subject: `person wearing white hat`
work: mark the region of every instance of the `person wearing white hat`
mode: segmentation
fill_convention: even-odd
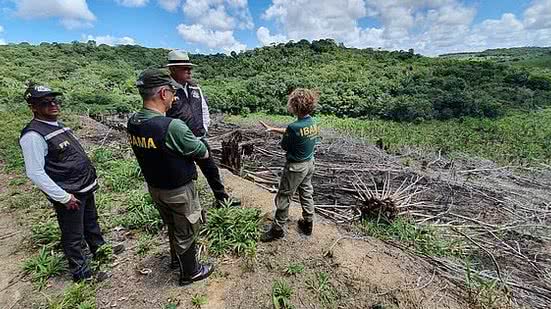
[[[207,147],[210,152],[210,148],[207,141],[210,118],[206,97],[203,94],[201,89],[192,79],[192,70],[195,65],[190,60],[188,53],[180,50],[174,50],[168,53],[168,61],[167,66],[170,70],[172,78],[184,87],[176,92],[178,99],[174,104],[171,109],[167,111],[166,116],[183,120],[197,138],[201,140]],[[220,173],[216,164],[213,158],[210,156],[206,159],[198,159],[195,161],[201,170],[213,192],[216,200],[215,205],[217,207],[224,205],[240,206],[240,200],[230,197],[227,193],[220,177]]]

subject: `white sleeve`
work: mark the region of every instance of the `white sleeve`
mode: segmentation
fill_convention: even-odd
[[[208,133],[208,129],[210,124],[210,115],[207,102],[202,93],[201,89],[199,87],[199,89],[201,96],[202,110],[202,114],[203,126],[206,132]]]
[[[70,194],[57,185],[46,173],[44,169],[45,163],[45,157],[48,151],[46,142],[42,136],[36,132],[31,131],[23,135],[20,140],[20,145],[22,149],[25,164],[26,174],[37,187],[49,196],[52,200],[62,203],[67,203],[70,199]]]

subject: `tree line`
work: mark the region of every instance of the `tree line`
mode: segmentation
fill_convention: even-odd
[[[415,54],[413,50],[403,51],[389,51],[349,48],[328,39],[310,42],[306,40],[284,43],[231,54],[192,55],[192,61],[197,64],[194,74],[208,98],[210,106],[215,111],[237,114],[262,111],[277,114],[286,114],[286,97],[291,90],[299,86],[319,89],[320,95],[319,112],[344,117],[391,119],[399,121],[420,121],[432,119],[446,119],[466,117],[498,117],[512,110],[535,110],[551,104],[551,75],[547,71],[491,61],[474,61],[450,58],[431,58]],[[138,73],[148,67],[160,67],[164,65],[169,50],[128,45],[113,47],[90,42],[44,43],[35,46],[25,43],[0,46],[0,104],[23,104],[22,94],[28,81],[45,83],[64,92],[64,105],[71,109],[92,114],[106,112],[128,112],[138,109],[141,102],[134,85]]]

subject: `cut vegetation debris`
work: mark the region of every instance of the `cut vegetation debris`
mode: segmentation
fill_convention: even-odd
[[[348,224],[361,218],[368,219],[365,232],[402,242],[404,249],[410,248],[435,267],[440,274],[462,286],[466,285],[466,262],[471,261],[470,272],[488,280],[497,280],[514,291],[512,298],[517,303],[543,309],[551,300],[551,254],[549,250],[551,214],[551,171],[549,167],[498,166],[491,162],[458,156],[451,158],[439,153],[435,154],[427,153],[411,148],[405,148],[391,154],[380,148],[352,139],[333,135],[329,132],[317,149],[316,169],[313,179],[315,191],[316,213],[339,224]],[[257,128],[239,128],[234,125],[219,124],[215,133],[218,137],[210,140],[214,155],[220,157],[221,141],[236,130],[241,132],[243,153],[252,153],[242,157],[242,176],[254,181],[258,186],[276,192],[285,158],[276,136],[267,135]],[[381,223],[390,224],[388,232],[381,232]],[[397,218],[403,218],[397,223],[391,224]],[[411,163],[404,165],[406,159]]]

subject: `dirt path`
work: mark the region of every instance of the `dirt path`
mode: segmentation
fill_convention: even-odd
[[[17,303],[32,292],[32,285],[23,278],[23,274],[21,270],[22,261],[29,255],[23,247],[23,241],[28,235],[28,231],[17,222],[16,216],[9,212],[0,200],[0,308],[16,308]],[[0,195],[6,193],[8,184],[13,177],[0,172]],[[2,166],[0,163],[0,170]]]
[[[6,211],[0,211],[0,301],[0,308],[13,308],[17,302],[25,296],[27,292],[32,292],[32,287],[27,283],[21,281],[22,274],[21,269],[21,264],[26,255],[24,251],[19,249],[23,240],[24,234],[22,227],[18,226],[14,217]]]
[[[412,257],[398,249],[389,246],[375,239],[363,240],[345,239],[333,223],[317,223],[312,237],[306,238],[298,234],[295,221],[300,217],[301,209],[295,205],[291,209],[288,234],[284,240],[267,244],[259,243],[256,266],[253,271],[245,266],[242,260],[231,257],[217,259],[217,270],[211,278],[184,288],[177,286],[177,272],[171,272],[168,268],[168,254],[167,239],[162,240],[156,254],[141,259],[134,254],[135,240],[128,240],[127,245],[130,249],[118,257],[113,269],[113,277],[99,289],[97,300],[98,308],[160,308],[169,303],[179,304],[178,308],[192,308],[191,299],[196,295],[206,295],[208,303],[199,308],[221,309],[226,308],[272,308],[271,297],[272,282],[276,279],[285,279],[293,289],[292,303],[298,308],[322,308],[318,296],[308,285],[315,281],[317,273],[323,272],[328,274],[335,293],[335,301],[344,308],[368,308],[377,304],[383,304],[388,308],[466,308],[466,304],[457,301],[450,293],[452,289],[450,284],[441,280]],[[274,195],[250,182],[222,170],[226,185],[233,194],[241,198],[245,207],[256,207],[271,216]],[[304,264],[305,272],[295,276],[285,276],[284,271],[291,262]],[[330,248],[331,254],[327,257]]]
[[[401,308],[465,308],[465,304],[453,299],[444,288],[447,283],[436,278],[430,270],[424,267],[414,258],[398,249],[389,246],[375,239],[357,240],[344,238],[334,223],[316,222],[312,236],[306,238],[298,233],[296,222],[301,216],[301,207],[294,203],[291,207],[287,237],[282,241],[259,245],[259,259],[272,256],[275,261],[284,267],[292,262],[303,261],[307,268],[311,265],[332,274],[339,289],[343,289],[343,297],[349,298],[349,308],[367,308],[380,302],[387,304],[393,303]],[[224,170],[225,182],[235,195],[241,196],[246,207],[259,207],[271,217],[273,210],[273,194]],[[226,291],[232,305],[236,305],[232,292],[237,285],[248,285],[244,282],[227,282]],[[299,299],[293,303],[299,308],[313,308]],[[253,278],[262,276],[262,271],[248,274]],[[264,293],[270,293],[271,283],[263,287]],[[244,308],[256,308],[252,306],[238,306]],[[259,264],[266,264],[266,261],[259,260]],[[323,264],[323,267],[317,267],[316,263]]]

